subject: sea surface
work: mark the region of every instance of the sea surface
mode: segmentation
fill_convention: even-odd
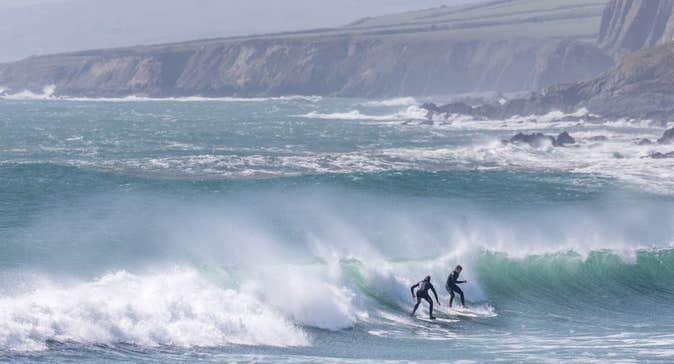
[[[0,99],[0,362],[246,363],[553,362],[603,363],[674,362],[674,159],[648,159],[649,152],[670,152],[674,147],[635,144],[641,138],[657,139],[665,128],[645,121],[584,121],[584,109],[572,116],[559,113],[486,121],[455,115],[446,120],[420,121],[424,114],[415,99],[369,100],[310,97],[239,99],[62,99],[25,94]],[[424,321],[426,307],[413,318],[409,286],[430,274],[442,301],[437,322]],[[462,264],[469,312],[448,312],[444,280],[455,265]],[[501,142],[519,132],[570,133],[578,142],[568,147],[515,145]]]

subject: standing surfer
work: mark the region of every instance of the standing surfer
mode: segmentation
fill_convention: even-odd
[[[428,289],[432,291],[435,297],[438,306],[440,306],[438,296],[431,282],[431,277],[427,276],[422,281],[415,284],[411,288],[412,297],[417,299],[417,301],[411,314],[413,317],[420,304],[422,299],[426,300],[429,304],[430,307],[429,312],[429,318],[432,320],[436,319],[433,315],[433,303],[431,298],[428,293]],[[416,297],[414,290],[418,287],[416,294]]]
[[[466,280],[460,281],[458,280],[459,276],[462,271],[461,265],[457,265],[453,271],[449,275],[445,286],[450,295],[449,306],[451,308],[455,296],[455,292],[460,294],[462,306],[465,308],[466,307],[464,298],[464,294],[458,284],[462,284],[467,282]]]

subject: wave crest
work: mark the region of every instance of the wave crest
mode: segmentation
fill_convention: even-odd
[[[106,275],[94,281],[70,287],[50,285],[19,297],[7,297],[0,299],[0,348],[7,350],[27,351],[44,350],[48,340],[111,344],[128,343],[146,346],[168,345],[185,347],[196,346],[222,346],[232,344],[282,346],[304,346],[309,344],[309,339],[302,330],[283,318],[279,313],[254,298],[232,290],[223,289],[201,278],[192,270],[178,269],[168,273],[143,276],[134,275],[124,271]]]

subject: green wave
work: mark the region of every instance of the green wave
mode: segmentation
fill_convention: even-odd
[[[587,301],[595,301],[605,299],[613,300],[630,295],[646,296],[651,299],[670,299],[674,294],[674,249],[637,251],[633,257],[625,258],[613,251],[604,250],[591,252],[585,257],[573,251],[563,253],[527,256],[521,259],[509,258],[505,253],[485,252],[479,257],[478,268],[480,285],[490,298],[541,298],[582,297]]]

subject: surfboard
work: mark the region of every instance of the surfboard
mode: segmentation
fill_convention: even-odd
[[[457,316],[473,318],[484,317],[494,317],[498,315],[490,308],[486,309],[479,307],[475,310],[471,310],[470,308],[451,308],[447,309],[446,313],[451,316]]]
[[[451,309],[451,308],[447,310],[447,314],[451,316],[459,316],[475,318],[480,316],[479,315],[468,310],[464,309]]]
[[[417,320],[423,321],[431,323],[444,324],[448,324],[458,322],[458,320],[455,320],[437,317],[436,318],[435,320],[431,320],[430,318],[426,317],[416,317]]]

